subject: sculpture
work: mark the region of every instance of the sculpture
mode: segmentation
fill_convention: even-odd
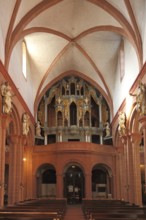
[[[119,128],[118,126],[119,135],[122,136],[126,135],[126,114],[123,112],[119,112]]]
[[[24,113],[23,116],[23,135],[27,135],[29,131],[29,118],[30,118],[28,114],[26,113]]]
[[[5,82],[1,84],[1,93],[3,100],[3,113],[9,114],[10,112],[11,114],[12,108],[12,98],[14,95],[12,94],[11,87],[10,87],[8,82]]]
[[[130,93],[131,96],[135,96],[136,98],[136,109],[139,113],[140,111],[140,115],[145,115],[146,113],[146,85],[141,82],[139,82],[139,84],[138,89],[136,94],[132,94]]]
[[[36,126],[36,136],[41,137],[41,128],[40,121],[37,121]]]
[[[109,122],[106,122],[105,125],[105,129],[106,133],[105,137],[109,137],[111,135],[110,132],[111,134],[110,130],[110,126]]]

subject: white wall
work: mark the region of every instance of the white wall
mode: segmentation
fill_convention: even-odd
[[[142,37],[143,45],[143,64],[146,60],[146,13],[145,13],[144,17],[143,22],[143,33]],[[146,12],[146,0],[145,2],[145,12]]]
[[[137,57],[134,49],[132,45],[125,39],[124,41],[125,59],[125,74],[122,81],[120,83],[120,69],[118,64],[117,68],[117,72],[116,75],[114,93],[113,97],[114,103],[114,114],[116,114],[116,113],[124,99],[128,96],[129,92],[129,91],[137,76],[139,72],[139,69]]]
[[[8,71],[16,86],[18,88],[20,93],[27,104],[32,114],[34,114],[33,103],[34,105],[34,98],[33,94],[34,94],[33,82],[31,79],[31,75],[30,71],[29,60],[26,62],[28,62],[27,69],[27,78],[25,78],[22,72],[22,41],[19,41],[13,50],[9,66],[9,70]]]
[[[15,3],[15,1],[13,0],[0,0],[0,58],[3,63],[4,63],[5,45],[5,41],[7,34],[10,21],[10,19],[12,15],[12,11],[14,7]]]
[[[0,59],[2,62],[3,64],[4,62],[4,41],[1,29],[1,26],[0,29],[0,43],[1,41],[0,46]]]

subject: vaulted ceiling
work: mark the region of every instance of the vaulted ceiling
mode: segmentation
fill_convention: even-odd
[[[0,0],[0,6],[2,6],[4,10],[9,12],[5,22],[9,24],[8,29],[3,31],[6,37],[5,46],[5,51],[4,64],[8,70],[12,54],[18,42],[25,40],[27,46],[32,83],[35,90],[35,100],[45,87],[61,74],[71,74],[72,72],[83,75],[84,77],[93,81],[97,84],[99,89],[108,96],[108,101],[112,104],[113,90],[118,62],[118,55],[120,46],[123,39],[126,39],[133,47],[137,57],[139,68],[142,64],[142,44],[141,40],[142,26],[142,22],[144,10],[144,0],[15,0]]]

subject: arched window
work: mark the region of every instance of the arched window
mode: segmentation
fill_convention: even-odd
[[[75,84],[73,83],[71,83],[71,95],[75,95]]]
[[[27,64],[26,60],[27,50],[25,41],[23,41],[22,44],[22,70],[23,74],[25,77],[26,79],[26,68]]]
[[[89,126],[89,112],[87,110],[84,116],[84,124],[85,126]]]
[[[77,108],[75,103],[73,103],[75,102],[71,103],[70,108],[70,125],[77,125]]]
[[[57,122],[58,126],[62,126],[63,125],[63,121],[62,112],[60,110],[57,114]]]

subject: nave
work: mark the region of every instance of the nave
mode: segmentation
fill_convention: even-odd
[[[81,220],[142,220],[146,219],[146,207],[141,207],[137,205],[133,204],[129,204],[128,202],[117,200],[104,199],[100,199],[88,200],[84,199],[81,204],[67,204],[66,199],[35,199],[16,204],[13,206],[7,206],[0,210],[0,219],[7,220],[64,220],[74,220],[72,219]]]

